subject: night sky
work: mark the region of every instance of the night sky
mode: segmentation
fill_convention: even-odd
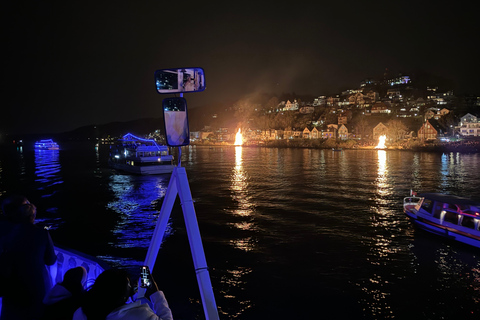
[[[457,94],[480,93],[480,69],[478,43],[480,29],[474,2],[433,2],[432,6],[420,5],[420,1],[383,2],[361,1],[352,2],[300,1],[204,1],[141,1],[8,1],[2,5],[3,37],[2,51],[7,53],[3,60],[3,101],[0,116],[0,133],[56,133],[72,130],[82,126],[160,116],[162,99],[168,96],[156,94],[153,77],[154,71],[159,68],[200,67],[205,68],[207,88],[205,92],[184,94],[190,108],[224,103],[228,106],[246,95],[259,91],[277,94],[294,92],[300,95],[314,95],[333,94],[345,89],[358,87],[361,79],[381,77],[386,67],[393,73],[427,73],[451,81]]]

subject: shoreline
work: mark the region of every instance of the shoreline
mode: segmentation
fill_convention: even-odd
[[[360,146],[356,144],[347,141],[338,143],[319,143],[316,141],[304,140],[306,141],[298,140],[286,141],[284,140],[268,141],[261,143],[247,143],[241,146],[244,147],[254,147],[277,148],[295,148],[318,149],[329,150],[333,149],[340,150],[387,150],[406,151],[425,152],[448,153],[454,152],[465,153],[480,153],[480,140],[471,140],[466,141],[427,145],[411,144],[391,145],[381,149],[376,149],[376,145],[364,145]],[[189,145],[196,146],[216,147],[220,146],[225,147],[235,147],[233,143],[221,142],[193,142]]]

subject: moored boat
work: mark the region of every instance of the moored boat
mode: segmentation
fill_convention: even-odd
[[[169,154],[169,150],[168,146],[158,145],[154,139],[144,139],[129,133],[120,138],[117,144],[111,146],[110,150],[109,165],[115,169],[131,173],[144,175],[157,174],[167,174],[172,172],[174,167],[173,160],[173,156]]]
[[[409,219],[417,226],[425,230],[438,235],[476,247],[480,247],[480,202],[462,197],[438,193],[424,193],[417,195],[413,195],[409,197],[405,197],[403,201],[404,212]]]
[[[40,140],[35,142],[35,149],[40,150],[59,150],[59,145],[51,139],[47,139],[43,140]]]

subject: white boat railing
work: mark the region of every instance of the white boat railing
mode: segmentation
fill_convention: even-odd
[[[87,277],[86,288],[92,285],[100,273],[109,268],[109,266],[104,262],[91,256],[85,254],[71,249],[61,248],[55,245],[55,252],[57,256],[57,260],[55,264],[47,268],[53,285],[62,281],[65,273],[68,270],[75,267],[82,266],[87,270]]]
[[[71,249],[62,248],[58,246],[55,246],[55,253],[57,257],[57,262],[53,265],[46,268],[50,276],[52,287],[57,283],[61,282],[66,271],[74,267],[83,266],[87,271],[87,277],[86,288],[92,285],[97,277],[105,270],[110,268],[106,263],[96,258]],[[0,296],[0,313],[1,315],[2,299]]]
[[[422,199],[421,197],[413,196],[408,196],[410,197],[405,197],[403,200],[403,204],[404,208],[408,206],[408,207],[412,206],[416,206]]]

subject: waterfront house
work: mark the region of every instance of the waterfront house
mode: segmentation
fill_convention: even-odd
[[[318,131],[316,127],[314,127],[311,129],[310,129],[307,127],[305,127],[304,131],[303,129],[302,137],[305,139],[317,139],[321,137],[321,135],[319,131]]]
[[[373,138],[374,140],[378,140],[380,136],[385,135],[387,136],[388,134],[388,127],[381,122],[380,121],[373,129]]]
[[[447,131],[439,123],[439,122],[433,119],[430,119],[425,121],[425,122],[419,130],[417,135],[420,140],[425,141],[431,141],[441,137],[444,136]]]
[[[294,129],[292,133],[293,134],[293,138],[301,138],[302,136],[303,131],[297,130]]]
[[[343,123],[338,130],[338,138],[345,140],[348,139],[348,130],[347,128]]]
[[[336,129],[332,128],[327,128],[327,130],[323,131],[322,132],[322,139],[336,138]]]
[[[472,123],[474,122],[465,122],[460,128],[459,130],[461,135],[464,136],[469,136],[480,137],[480,122]]]
[[[470,113],[468,113],[466,114],[460,118],[460,125],[461,125],[467,122],[474,123],[479,122],[478,117]]]
[[[284,139],[293,139],[293,131],[291,127],[287,127],[289,128],[285,128],[284,133],[283,135]]]
[[[262,130],[261,133],[263,139],[266,140],[275,140],[276,138],[276,130],[272,129],[268,129],[266,130]]]
[[[311,139],[310,133],[312,132],[307,128],[309,127],[305,127],[305,128],[302,133],[302,138],[307,139]]]
[[[322,139],[337,138],[338,129],[338,125],[334,124],[329,124],[328,126],[327,124],[327,129],[323,131],[321,135]]]

